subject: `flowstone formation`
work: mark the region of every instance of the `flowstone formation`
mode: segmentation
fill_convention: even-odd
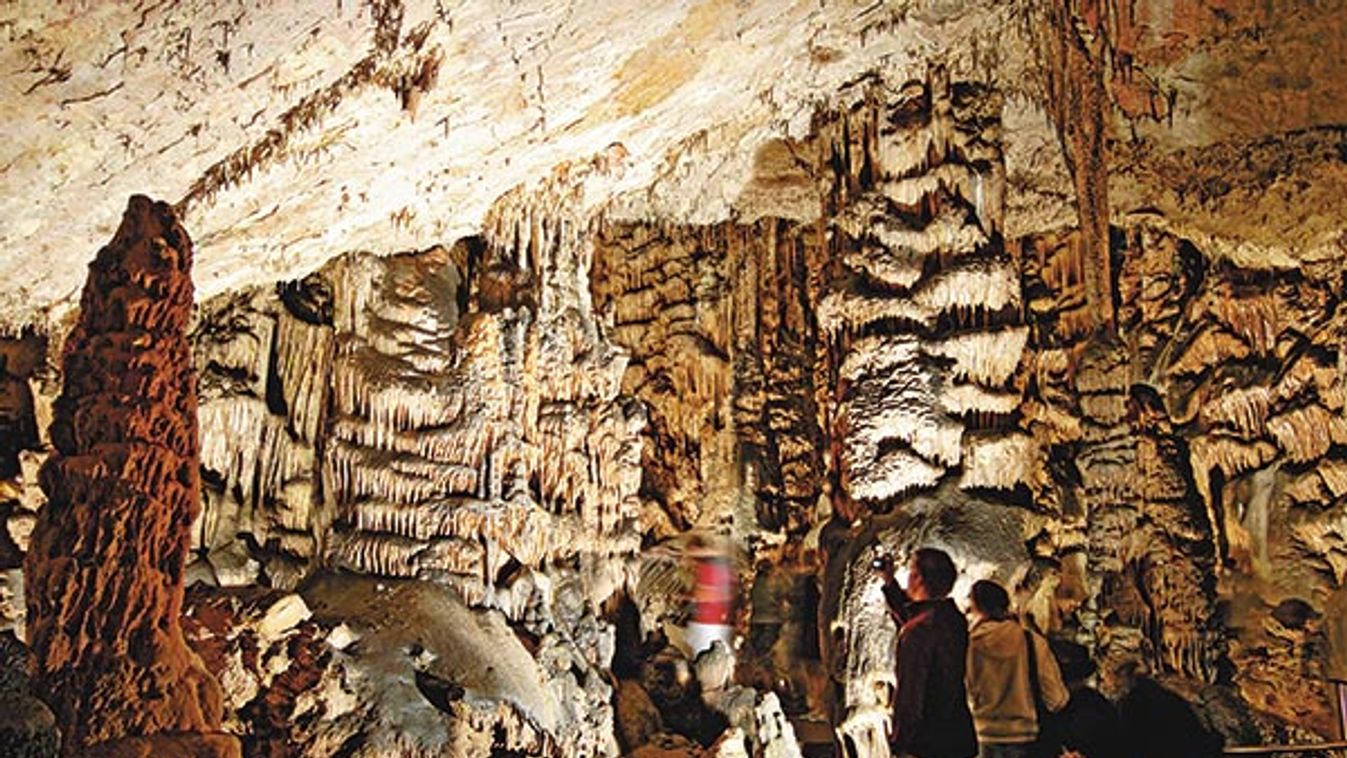
[[[83,755],[89,745],[100,755],[133,754],[139,744],[155,744],[178,755],[238,755],[237,741],[218,733],[222,706],[219,686],[185,643],[180,620],[183,598],[183,569],[189,546],[188,528],[200,509],[196,393],[186,329],[192,306],[192,243],[168,206],[137,195],[130,202],[117,234],[91,264],[79,320],[66,345],[63,392],[57,400],[50,432],[55,452],[39,475],[48,501],[38,517],[25,567],[29,633],[38,692],[54,708],[66,755]]]
[[[488,236],[399,256],[347,255],[298,283],[208,303],[196,333],[202,376],[203,467],[208,498],[197,536],[205,576],[225,585],[252,582],[260,575],[273,586],[292,587],[320,564],[376,575],[434,580],[451,586],[470,604],[511,604],[505,583],[521,569],[621,557],[635,552],[641,409],[619,392],[625,358],[599,335],[584,302],[590,244],[588,221],[569,215],[564,189],[502,200]]]

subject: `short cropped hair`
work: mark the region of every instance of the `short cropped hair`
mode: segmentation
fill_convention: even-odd
[[[976,609],[989,618],[994,619],[1003,619],[1010,616],[1010,599],[1007,590],[999,584],[990,580],[979,580],[971,586],[970,597]]]
[[[951,591],[957,576],[957,570],[950,556],[942,550],[931,548],[921,548],[914,553],[913,566],[920,576],[927,592],[934,598],[944,597]]]

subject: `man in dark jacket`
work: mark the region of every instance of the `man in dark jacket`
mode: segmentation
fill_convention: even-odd
[[[885,581],[884,592],[891,613],[899,625],[893,722],[890,740],[894,755],[921,758],[971,758],[977,754],[977,742],[965,687],[965,668],[969,634],[966,620],[948,596],[958,572],[947,552],[927,548],[916,551],[909,564],[906,594],[894,579],[892,565],[883,560],[877,568]]]

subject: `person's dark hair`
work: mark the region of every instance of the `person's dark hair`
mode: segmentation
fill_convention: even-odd
[[[952,589],[957,576],[957,570],[950,556],[942,550],[931,548],[923,548],[916,551],[913,562],[925,588],[932,598],[945,597]]]
[[[1007,591],[999,584],[990,580],[979,580],[971,586],[970,597],[975,608],[988,618],[995,619],[1004,619],[1010,617],[1010,599]]]

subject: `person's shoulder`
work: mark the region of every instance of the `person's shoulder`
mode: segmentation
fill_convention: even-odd
[[[936,622],[935,609],[926,603],[913,603],[908,606],[910,614],[902,626],[905,633],[913,630],[930,628]]]
[[[904,626],[905,631],[919,629],[928,630],[933,634],[940,634],[955,626],[967,632],[967,621],[952,602],[946,602],[942,599],[937,601],[926,601],[922,606]]]

